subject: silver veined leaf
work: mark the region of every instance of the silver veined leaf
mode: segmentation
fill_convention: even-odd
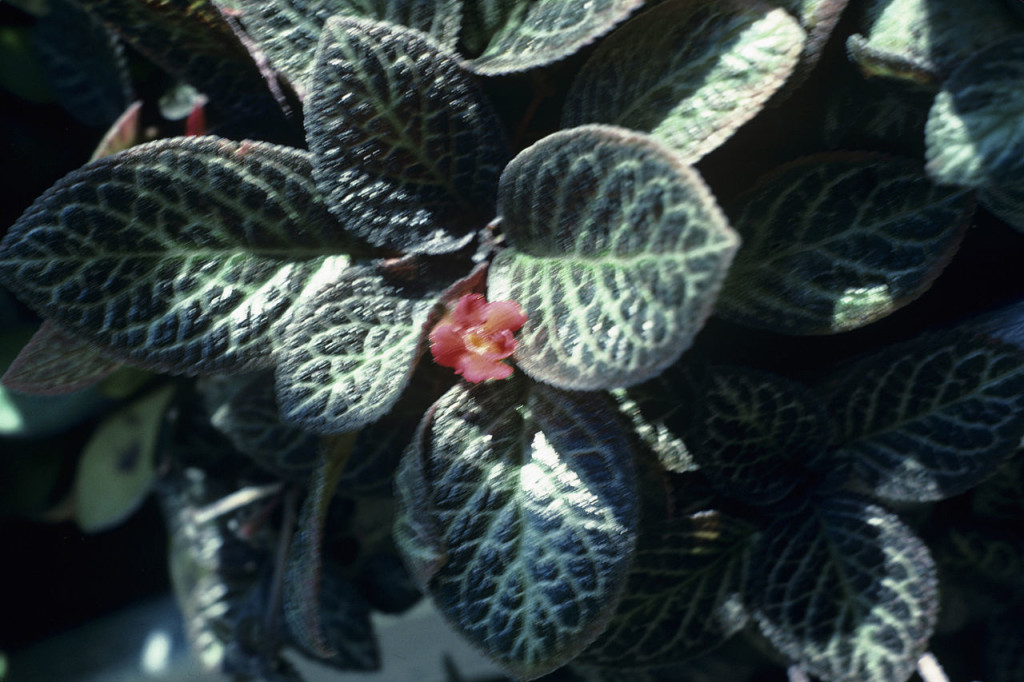
[[[926,127],[927,171],[936,182],[975,188],[1015,188],[1024,184],[1024,35],[1018,35],[989,46],[962,62],[944,83],[933,104]]]
[[[627,427],[617,418],[614,404],[604,394],[563,392],[516,375],[507,381],[455,385],[429,412],[413,445],[406,451],[398,479],[399,511],[397,526],[400,551],[443,615],[461,633],[519,679],[534,679],[567,663],[597,636],[611,617],[625,584],[633,553],[637,520],[636,477]]]
[[[892,347],[860,361],[831,389],[830,406],[839,427],[840,454],[849,458],[860,477],[882,498],[905,501],[937,500],[963,492],[983,480],[1016,450],[1024,434],[1024,352],[1012,346],[963,333],[929,336]]]
[[[277,71],[285,75],[302,98],[305,94],[306,84],[312,70],[316,48],[322,29],[328,18],[335,15],[367,18],[402,25],[420,30],[436,38],[443,45],[453,48],[457,40],[462,0],[320,0],[270,0],[259,2],[248,0],[214,0],[215,4],[227,15],[238,19],[247,33],[255,40]]]
[[[127,405],[103,420],[92,434],[81,455],[73,485],[75,505],[75,521],[86,532],[98,532],[111,528],[125,519],[140,506],[155,480],[157,465],[156,454],[161,429],[166,412],[175,394],[174,385],[167,385]]]
[[[747,577],[754,528],[742,520],[714,510],[702,510],[642,532],[641,541],[624,596],[608,627],[596,641],[576,659],[576,663],[628,670],[632,681],[632,670],[664,666],[702,655],[743,628],[749,617],[741,602],[741,593]]]
[[[467,0],[465,14],[471,29],[469,37],[471,45],[476,44],[483,51],[466,65],[475,72],[486,75],[494,75],[521,71],[551,63],[571,55],[609,31],[643,4],[643,0],[591,0],[587,2],[569,2],[563,0]]]
[[[930,86],[940,83],[962,62],[977,51],[1024,28],[1000,0],[873,0],[867,7],[864,34],[853,34],[847,41],[847,49],[851,59],[868,75],[899,79]]]
[[[838,153],[806,157],[785,165],[761,178],[753,188],[738,198],[729,213],[745,244],[734,261],[715,312],[732,321],[785,334],[822,334],[842,332],[874,322],[915,299],[928,289],[958,248],[975,207],[972,194],[955,188],[935,187],[917,162],[895,157],[855,153]]]
[[[439,253],[459,250],[491,218],[499,175],[507,154],[499,120],[468,73],[461,68],[457,55],[420,32],[391,24],[334,16],[324,26],[304,113],[307,137],[313,160],[314,176],[329,208],[349,230],[373,243],[408,252]]]
[[[97,351],[94,346],[62,331],[50,321],[43,323],[7,369],[0,381],[5,387],[21,392],[37,395],[57,395],[76,391],[100,382],[120,366],[120,362],[109,360]]]
[[[552,134],[519,154],[503,172],[499,193],[500,226],[510,246],[495,257],[488,276],[488,299],[518,301],[528,316],[514,358],[519,367],[536,379],[567,389],[590,390],[625,386],[642,382],[669,366],[689,346],[709,314],[739,242],[700,176],[666,148],[643,134],[609,126],[585,126]]]
[[[308,153],[259,142],[233,142],[214,137],[191,137],[149,143],[97,160],[70,174],[36,200],[0,242],[0,280],[40,314],[100,347],[106,355],[159,371],[183,374],[247,371],[273,362],[272,331],[280,324],[308,280],[345,270],[353,244],[329,213],[312,183]]]
[[[281,334],[281,354],[276,373],[277,397],[283,420],[313,432],[327,434],[352,431],[384,416],[396,402],[410,379],[422,349],[429,315],[442,296],[445,286],[430,280],[425,262],[410,259],[395,267],[387,263],[353,267],[344,276],[308,293]]]
[[[752,572],[747,594],[750,610],[760,629],[779,650],[806,671],[828,682],[863,682],[870,679],[903,682],[911,677],[934,629],[939,608],[935,564],[926,546],[893,514],[867,500],[847,495],[836,495],[812,504],[800,514],[778,518],[765,529],[750,564],[764,569]]]
[[[637,16],[603,40],[572,83],[563,113],[563,127],[592,123],[612,124],[647,133],[677,152],[685,163],[694,163],[728,139],[744,123],[754,117],[794,70],[806,35],[797,22],[783,9],[751,0],[671,0]]]
[[[773,102],[777,103],[783,95],[787,94],[803,83],[822,57],[826,45],[850,0],[779,0],[778,4],[790,12],[800,23],[807,35],[798,64],[793,73]]]

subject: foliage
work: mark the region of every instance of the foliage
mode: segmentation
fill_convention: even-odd
[[[739,650],[757,667],[765,656],[825,681],[908,680],[941,626],[939,605],[975,578],[1008,594],[1006,603],[966,617],[1020,625],[1022,584],[992,558],[998,549],[1020,561],[1019,450],[1024,433],[1024,358],[1014,306],[980,319],[958,319],[1018,290],[948,312],[940,299],[984,276],[968,245],[983,230],[1020,249],[1024,219],[1024,21],[999,0],[777,0],[258,0],[82,0],[53,4],[37,25],[39,53],[61,102],[86,124],[113,125],[95,158],[60,179],[29,206],[0,241],[0,281],[43,322],[3,379],[7,388],[56,400],[144,369],[143,381],[119,393],[83,453],[74,502],[84,528],[106,528],[155,488],[168,516],[175,588],[202,663],[241,679],[297,680],[282,652],[289,647],[347,670],[379,667],[370,611],[401,612],[424,594],[464,637],[519,680],[570,673],[601,679],[695,679]],[[207,120],[210,134],[141,140],[125,55],[198,89],[189,120]],[[984,663],[995,680],[1019,658],[994,650]]]

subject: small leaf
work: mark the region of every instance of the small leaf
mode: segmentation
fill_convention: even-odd
[[[480,18],[476,22],[487,34],[482,54],[469,61],[468,66],[475,72],[486,75],[495,75],[525,70],[557,61],[574,53],[603,35],[643,4],[643,0],[594,0],[587,2],[567,2],[563,0],[467,0],[466,16],[471,23],[476,16]]]
[[[689,403],[679,395],[685,393],[685,389],[672,380],[680,377],[670,368],[653,379],[628,389],[616,389],[611,392],[619,407],[620,411],[632,424],[636,435],[657,457],[660,464],[665,470],[677,473],[696,471],[698,467],[681,435],[690,416]]]
[[[98,383],[119,367],[121,363],[106,358],[97,351],[94,346],[78,338],[67,334],[50,322],[44,322],[7,369],[1,381],[5,387],[22,392],[37,395],[58,395],[73,392]]]
[[[499,120],[486,102],[478,86],[459,65],[457,56],[420,32],[393,25],[353,18],[333,17],[327,22],[319,45],[305,115],[308,144],[313,156],[314,176],[330,208],[347,229],[373,243],[405,251],[439,253],[461,249],[492,213],[499,173],[507,154]]]
[[[139,140],[139,124],[142,105],[141,100],[132,103],[110,127],[94,151],[90,161],[109,156],[138,144]]]
[[[738,242],[700,176],[663,147],[644,135],[608,126],[586,126],[550,135],[518,155],[502,174],[499,198],[501,224],[510,248],[497,254],[488,276],[488,299],[518,301],[527,315],[514,357],[520,368],[535,378],[566,389],[585,390],[625,386],[645,381],[673,363],[690,344],[709,314]]]
[[[168,385],[147,395],[107,417],[92,434],[81,455],[74,484],[75,520],[85,532],[94,533],[109,529],[124,520],[140,506],[156,477],[156,454],[161,427],[168,407],[175,394],[174,386]]]
[[[929,287],[958,248],[975,206],[969,192],[934,186],[915,162],[894,157],[849,153],[806,157],[774,170],[738,199],[729,212],[744,241],[727,280],[715,312],[732,321],[785,334],[820,334],[847,331],[876,321],[920,296]]]
[[[348,265],[348,256],[334,255],[351,249],[352,244],[325,208],[311,181],[307,153],[264,143],[232,142],[209,136],[156,141],[94,162],[66,176],[33,204],[0,242],[0,279],[28,305],[69,332],[97,344],[109,356],[169,373],[240,372],[265,366],[274,360],[271,335],[310,279],[334,277]]]
[[[831,682],[863,682],[868,679],[901,682],[911,677],[934,629],[938,608],[937,582],[934,563],[924,544],[892,513],[857,497],[838,495],[818,502],[796,517],[782,517],[765,529],[762,541],[750,564],[764,569],[753,573],[747,593],[752,613],[763,633],[779,650],[811,674]]]
[[[935,100],[926,127],[927,171],[936,182],[976,188],[1015,188],[1024,184],[1024,91],[1021,85],[1024,74],[1024,36],[1016,36],[990,46],[964,60],[943,85]]]
[[[746,580],[753,528],[745,522],[713,510],[706,510],[688,515],[642,535],[625,594],[608,628],[575,662],[626,670],[664,666],[702,655],[743,628],[748,616],[740,601],[740,593]]]
[[[423,345],[429,315],[443,294],[443,285],[431,278],[425,261],[408,259],[405,267],[390,269],[387,263],[350,268],[340,279],[332,280],[306,296],[282,334],[282,352],[276,375],[278,399],[283,419],[310,431],[326,434],[352,431],[385,415],[395,403],[410,379]]]
[[[963,61],[977,51],[1021,29],[1022,25],[1012,15],[1005,5],[997,0],[872,0],[867,9],[865,35],[855,34],[847,40],[849,57],[868,75],[900,79],[927,85],[940,83]]]
[[[519,679],[533,679],[568,662],[596,637],[611,616],[625,583],[633,551],[637,520],[633,456],[625,427],[616,417],[614,405],[601,394],[563,392],[516,376],[507,381],[454,386],[425,418],[419,436],[406,453],[398,481],[399,516],[396,528],[401,552],[440,610],[455,628]]]
[[[612,124],[648,133],[677,152],[685,163],[694,163],[728,139],[741,125],[758,113],[795,68],[805,35],[799,24],[782,9],[747,0],[671,0],[637,16],[604,40],[581,70],[569,92],[563,115],[563,127],[592,123]]]
[[[260,46],[275,69],[285,75],[299,93],[304,95],[306,83],[312,71],[316,47],[325,23],[333,15],[372,19],[417,29],[432,36],[445,47],[454,47],[457,40],[462,0],[271,0],[254,2],[246,0],[214,0],[215,4],[225,13],[238,19],[246,31]]]
[[[715,367],[708,370],[709,375],[701,387],[692,426],[684,437],[700,469],[720,494],[751,504],[769,504],[781,500],[801,482],[801,465],[824,452],[829,447],[831,434],[828,414],[821,405],[821,400],[802,385],[779,376],[738,367]]]
[[[840,454],[849,457],[856,471],[880,497],[893,500],[924,501],[942,499],[964,491],[981,481],[1015,451],[1024,434],[1024,353],[1009,345],[961,333],[926,337],[892,347],[859,362],[834,386],[829,404],[839,423]]]

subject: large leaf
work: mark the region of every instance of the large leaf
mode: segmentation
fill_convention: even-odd
[[[108,355],[170,373],[230,372],[265,366],[273,361],[272,330],[279,324],[308,280],[336,277],[350,258],[338,254],[351,246],[312,185],[308,154],[287,147],[204,137],[155,141],[91,163],[65,177],[35,201],[0,243],[0,280],[44,317],[102,347]]]
[[[606,123],[646,132],[678,152],[686,163],[693,163],[728,139],[740,126],[755,115],[792,72],[804,42],[805,32],[784,10],[750,0],[671,0],[643,13],[606,38],[583,67],[570,89],[563,114],[563,126],[569,127],[586,123]]]
[[[926,337],[893,347],[859,362],[834,388],[829,404],[839,423],[841,450],[878,496],[895,500],[936,500],[963,492],[990,474],[1015,451],[1024,433],[1024,352],[1007,344],[982,339],[966,333]]]
[[[1018,188],[1024,184],[1024,89],[1020,86],[1024,77],[1024,35],[1018,35],[976,53],[959,65],[937,95],[926,126],[927,168],[929,175],[938,182],[978,188]]]
[[[934,563],[924,544],[892,513],[857,497],[838,495],[815,504],[796,517],[782,517],[765,529],[763,539],[750,564],[764,569],[753,572],[748,592],[749,606],[761,630],[782,653],[799,663],[804,670],[829,682],[863,682],[867,680],[905,681],[912,675],[934,629],[938,607],[937,584]]]
[[[933,186],[917,163],[893,157],[847,153],[802,158],[771,172],[740,198],[729,212],[744,241],[727,280],[715,313],[741,323],[787,334],[816,334],[841,332],[868,324],[908,303],[927,290],[957,249],[975,207],[969,192]]]
[[[490,300],[517,300],[528,315],[514,358],[521,368],[535,378],[564,388],[583,390],[631,385],[652,377],[676,360],[690,344],[709,314],[738,242],[699,175],[666,149],[644,135],[608,126],[586,126],[550,135],[518,155],[502,174],[499,198],[500,225],[510,247],[497,255],[489,272],[488,293]]]
[[[128,43],[168,72],[194,86],[209,97],[216,117],[227,119],[224,134],[252,135],[252,127],[278,138],[286,126],[278,100],[257,64],[210,0],[179,2],[172,0],[76,0],[80,5],[111,27]]]
[[[721,494],[751,504],[769,504],[781,500],[801,482],[801,467],[813,458],[821,456],[830,445],[831,433],[828,414],[821,405],[821,400],[802,385],[779,376],[738,367],[716,367],[709,370],[694,410],[694,422],[684,438],[701,471]]]
[[[324,24],[332,15],[363,17],[411,27],[432,35],[443,45],[453,48],[457,40],[462,0],[270,0],[263,2],[253,2],[249,0],[214,0],[215,4],[230,15],[238,18],[247,33],[255,39],[275,69],[285,75],[300,94],[304,93],[306,82],[312,70],[315,52]]]
[[[563,0],[466,0],[466,20],[471,30],[470,43],[479,45],[483,52],[467,63],[477,73],[491,75],[521,71],[550,63],[569,56],[609,31],[642,4],[644,0],[594,0],[587,2],[567,2]]]
[[[625,426],[616,417],[614,405],[603,394],[563,392],[517,376],[507,381],[455,386],[435,406],[406,455],[398,477],[400,512],[396,530],[399,547],[441,612],[465,636],[520,679],[533,679],[564,664],[595,638],[611,616],[625,583],[633,552],[637,519],[633,457]]]
[[[374,243],[406,251],[437,253],[459,249],[492,215],[498,177],[507,155],[499,120],[468,73],[459,66],[457,56],[420,32],[389,24],[335,16],[327,22],[320,42],[305,113],[307,137],[313,160],[315,178],[329,206],[348,229]]]
[[[853,34],[846,43],[850,56],[867,75],[889,77],[925,84],[937,84],[947,77],[961,62],[980,49],[1021,29],[1022,25],[999,0],[873,0],[867,8],[865,34]]]
[[[713,510],[703,510],[643,533],[625,594],[608,628],[576,661],[583,664],[630,670],[668,665],[701,655],[742,629],[748,617],[740,601],[740,593],[746,580],[753,528],[745,522]]]
[[[392,267],[387,263],[353,267],[341,279],[328,281],[322,288],[311,291],[296,311],[282,336],[282,356],[277,368],[277,395],[283,420],[318,433],[340,433],[354,430],[385,415],[395,403],[408,383],[420,353],[429,315],[440,300],[445,287],[430,279],[424,262],[410,259],[405,266]]]

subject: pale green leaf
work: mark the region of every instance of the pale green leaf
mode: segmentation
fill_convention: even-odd
[[[927,171],[936,182],[976,188],[1015,188],[1024,184],[1024,34],[997,43],[973,55],[961,64],[943,84],[930,113],[926,128],[927,158]]]
[[[835,495],[812,506],[799,515],[780,518],[765,529],[762,541],[750,563],[763,569],[753,571],[748,596],[751,611],[762,632],[784,654],[809,673],[830,682],[905,681],[911,677],[934,629],[939,605],[935,565],[925,545],[895,515],[863,499],[844,495]]]
[[[676,360],[692,341],[707,318],[738,242],[700,176],[665,148],[644,135],[609,126],[586,126],[553,134],[519,154],[502,174],[499,198],[500,227],[510,247],[497,254],[488,277],[489,300],[517,300],[528,316],[514,357],[520,368],[535,378],[564,388],[584,390],[632,385],[652,377]]]
[[[963,333],[926,337],[893,347],[862,360],[833,387],[830,405],[840,429],[841,456],[849,457],[856,471],[880,497],[895,500],[925,501],[945,498],[967,490],[992,473],[1017,448],[1024,434],[1024,353],[1013,346]]]
[[[962,190],[934,186],[916,162],[888,156],[846,153],[806,157],[779,168],[759,180],[753,188],[738,198],[729,213],[745,244],[735,259],[715,313],[743,324],[789,334],[820,334],[847,331],[876,321],[920,296],[929,287],[958,248],[975,206],[971,195]]]
[[[519,679],[533,679],[565,664],[594,639],[609,620],[625,585],[635,540],[637,517],[633,455],[625,425],[617,418],[614,404],[603,394],[563,392],[517,376],[507,381],[456,385],[435,406],[423,423],[420,435],[406,453],[398,476],[399,514],[396,530],[399,546],[437,606],[455,628]]]
[[[460,249],[492,217],[497,181],[507,154],[499,120],[468,73],[459,66],[457,56],[418,31],[368,20],[333,17],[327,22],[318,49],[315,70],[305,112],[307,138],[313,157],[314,175],[329,207],[349,230],[374,243],[405,251],[436,253]]]
[[[570,88],[563,114],[563,127],[592,123],[612,124],[648,133],[677,152],[686,163],[694,163],[728,139],[742,124],[756,115],[792,72],[804,43],[805,34],[797,22],[782,9],[749,0],[670,0],[636,17],[604,40],[581,70]]]
[[[521,71],[550,63],[571,55],[609,31],[643,4],[643,0],[591,0],[584,2],[556,0],[467,0],[466,16],[471,28],[470,40],[477,44],[486,44],[482,53],[468,62],[468,67],[479,74],[492,75]],[[486,39],[480,35],[481,30],[487,35]]]
[[[94,533],[109,529],[124,520],[140,506],[155,480],[158,466],[157,453],[160,433],[168,407],[175,394],[174,386],[168,385],[125,406],[102,421],[92,434],[81,455],[73,485],[76,523],[86,532]]]
[[[40,314],[101,347],[106,355],[160,371],[186,374],[243,371],[273,362],[273,334],[310,278],[330,278],[345,269],[350,257],[340,254],[353,245],[326,209],[312,182],[308,153],[257,142],[232,142],[211,136],[155,141],[94,162],[68,175],[35,201],[0,243],[0,280]]]
[[[105,134],[91,156],[90,161],[94,161],[105,156],[111,155],[124,150],[139,143],[139,125],[142,106],[142,101],[138,100],[129,105],[111,126]]]

